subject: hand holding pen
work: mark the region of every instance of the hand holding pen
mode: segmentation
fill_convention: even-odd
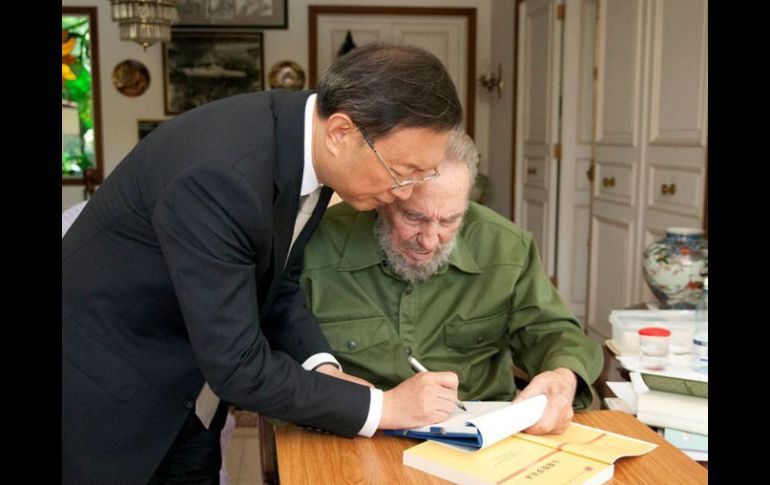
[[[441,372],[418,372],[393,388],[383,392],[382,413],[378,427],[382,429],[400,429],[420,427],[444,421],[452,415],[457,397],[458,377],[456,373],[448,371]]]
[[[417,372],[429,372],[417,359],[410,355],[408,357],[408,361],[411,367]],[[456,406],[462,410],[467,412],[467,409],[461,401],[457,400],[455,402]]]

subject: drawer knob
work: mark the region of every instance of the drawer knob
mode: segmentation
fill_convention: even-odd
[[[661,194],[666,195],[674,195],[676,191],[676,185],[677,184],[674,183],[670,184],[663,184],[661,187]]]
[[[610,177],[604,177],[602,181],[603,186],[606,187],[614,187],[616,182],[614,176]]]
[[[537,171],[537,169],[535,168],[528,168],[527,170],[527,174],[530,175],[536,175]]]

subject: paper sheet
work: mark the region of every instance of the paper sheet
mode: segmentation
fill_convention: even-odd
[[[637,395],[631,382],[606,382],[607,386],[611,389],[614,394],[628,405],[634,415],[637,413],[638,406],[637,403]]]

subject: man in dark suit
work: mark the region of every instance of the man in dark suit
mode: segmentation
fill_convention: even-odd
[[[457,396],[457,376],[452,373],[421,373],[385,393],[341,371],[306,304],[297,282],[302,266],[302,250],[324,211],[333,189],[356,209],[367,210],[399,198],[409,198],[414,185],[435,177],[452,131],[460,127],[462,115],[455,89],[440,61],[420,48],[379,44],[360,47],[335,62],[325,74],[316,94],[281,90],[237,96],[213,102],[162,124],[138,144],[107,178],[62,240],[62,460],[63,484],[217,483],[221,459],[218,441],[228,402],[268,416],[346,436],[371,436],[376,429],[420,426],[447,418]]]

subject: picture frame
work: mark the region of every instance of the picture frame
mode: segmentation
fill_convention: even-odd
[[[137,127],[138,141],[140,141],[156,128],[162,123],[168,120],[162,119],[141,119],[137,121]]]
[[[264,75],[263,36],[262,32],[244,31],[223,31],[174,30],[171,41],[163,44],[165,113],[169,115],[178,114],[211,101],[243,93],[264,90]]]
[[[235,28],[286,29],[288,25],[287,0],[177,0],[177,9],[179,16],[179,21],[176,26],[187,28]]]
[[[101,183],[103,176],[102,116],[101,109],[99,62],[98,19],[96,7],[76,7],[62,6],[62,185],[85,185]]]

